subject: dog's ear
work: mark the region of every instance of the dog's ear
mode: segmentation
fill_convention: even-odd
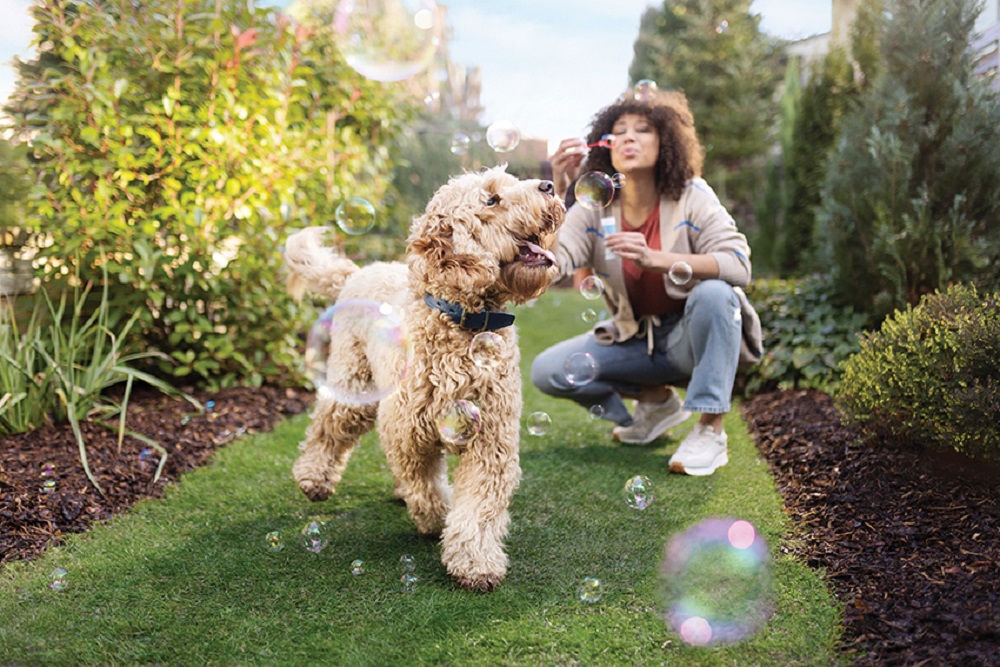
[[[475,240],[470,231],[478,221],[461,217],[461,212],[452,212],[448,215],[428,212],[414,220],[408,240],[409,260],[411,283],[414,287],[450,301],[460,304],[469,309],[478,310],[483,308],[483,297],[486,291],[494,285],[499,275],[499,268],[493,261],[492,255],[484,250]]]

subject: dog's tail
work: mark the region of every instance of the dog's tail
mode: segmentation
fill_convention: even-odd
[[[300,299],[306,290],[314,294],[332,299],[337,298],[348,278],[360,269],[351,259],[338,256],[334,249],[323,246],[323,236],[328,233],[328,228],[315,226],[306,228],[290,236],[286,241],[284,259],[289,272],[287,282],[287,290],[296,299]]]

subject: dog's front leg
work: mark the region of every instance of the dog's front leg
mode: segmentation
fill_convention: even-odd
[[[520,479],[516,431],[513,435],[513,445],[501,445],[498,453],[495,443],[482,434],[476,439],[484,445],[483,449],[472,447],[463,453],[454,474],[453,505],[447,517],[442,537],[442,560],[449,574],[463,587],[476,590],[491,591],[505,579],[508,559],[503,547],[510,521],[508,506]]]

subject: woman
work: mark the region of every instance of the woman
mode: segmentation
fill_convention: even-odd
[[[697,411],[700,420],[670,459],[670,471],[694,475],[709,475],[729,461],[722,416],[728,411],[738,365],[759,362],[761,350],[760,321],[741,289],[752,277],[748,242],[710,187],[700,177],[703,153],[685,97],[677,92],[659,93],[652,99],[621,98],[595,115],[587,140],[564,139],[552,159],[555,183],[564,187],[584,169],[625,177],[609,208],[594,211],[580,205],[579,199],[570,209],[560,233],[556,255],[563,277],[587,266],[604,282],[604,298],[613,317],[593,330],[544,350],[532,363],[532,381],[545,394],[569,398],[587,408],[600,405],[602,417],[615,423],[613,438],[627,444],[647,444]],[[564,366],[570,355],[586,352],[596,360],[599,371],[594,382],[569,382]],[[616,232],[604,235],[600,219],[614,217]],[[628,412],[624,398],[637,399],[634,417]],[[687,386],[684,404],[671,386]]]

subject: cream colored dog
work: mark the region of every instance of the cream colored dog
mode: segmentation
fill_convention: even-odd
[[[389,393],[378,403],[361,404],[339,400],[333,392],[320,392],[301,456],[292,467],[296,483],[311,500],[322,501],[334,493],[352,449],[377,421],[380,442],[395,478],[397,491],[421,534],[442,536],[442,560],[449,574],[463,587],[490,591],[506,577],[507,557],[503,547],[509,524],[508,505],[520,479],[519,430],[522,402],[517,335],[505,303],[523,303],[544,293],[555,271],[551,249],[566,212],[550,181],[518,180],[500,167],[455,177],[437,191],[422,215],[414,220],[408,238],[408,263],[378,263],[361,268],[320,245],[325,228],[307,228],[288,238],[285,255],[293,294],[300,295],[303,289],[343,302],[360,298],[386,304],[401,315],[402,327],[410,341],[409,358],[400,349],[369,345],[353,332],[335,329],[328,366],[328,383],[373,383]],[[481,411],[481,431],[466,445],[444,442],[436,423],[458,400],[472,401]],[[496,367],[479,367],[470,356],[470,342],[483,328],[493,330],[504,340]],[[445,452],[459,455],[452,488],[448,479]]]

